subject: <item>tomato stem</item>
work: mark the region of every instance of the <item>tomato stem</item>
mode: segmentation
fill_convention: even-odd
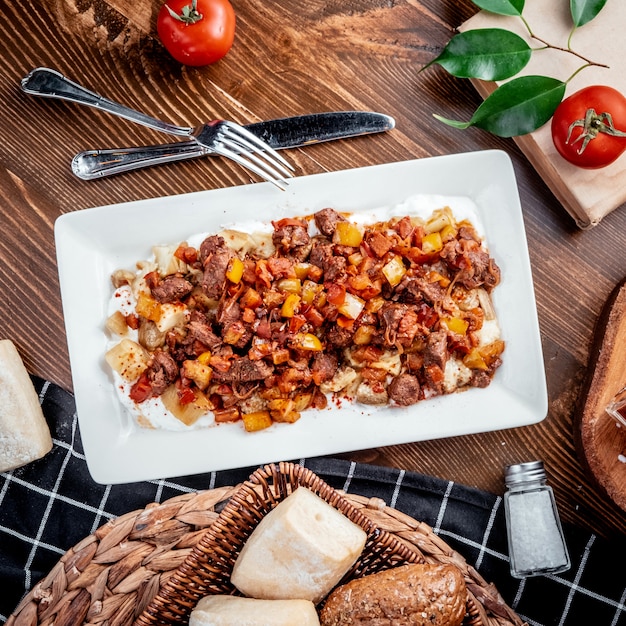
[[[185,5],[182,9],[181,14],[177,13],[166,4],[166,7],[171,17],[188,25],[193,24],[203,19],[203,15],[197,11],[197,0],[192,0],[191,5]]]
[[[572,142],[572,145],[583,142],[577,152],[580,156],[583,153],[590,141],[602,133],[612,136],[619,137],[626,137],[626,133],[615,128],[611,114],[607,112],[598,114],[592,107],[586,110],[585,119],[579,119],[570,124],[566,141],[566,143],[570,143],[571,136],[575,128],[582,127],[582,131],[578,137]]]

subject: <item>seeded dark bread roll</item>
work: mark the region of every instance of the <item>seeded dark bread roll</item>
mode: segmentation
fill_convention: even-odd
[[[438,564],[413,564],[390,569],[353,580],[335,589],[329,596],[321,612],[320,621],[322,626],[460,626],[466,614],[467,591],[462,574],[454,565]]]

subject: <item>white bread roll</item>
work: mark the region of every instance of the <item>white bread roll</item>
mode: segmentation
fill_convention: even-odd
[[[261,600],[231,596],[216,595],[202,598],[190,614],[189,626],[319,626],[319,620],[313,603],[305,600]]]
[[[0,340],[0,472],[8,471],[25,465],[44,456],[52,449],[52,439],[40,405],[38,396],[16,348],[11,340]]]
[[[310,600],[317,604],[328,594],[355,562],[363,550],[367,537],[363,530],[321,498],[306,488],[300,487],[279,504],[262,520],[246,542],[234,566],[230,581],[246,596],[264,599],[286,599],[293,598]]]

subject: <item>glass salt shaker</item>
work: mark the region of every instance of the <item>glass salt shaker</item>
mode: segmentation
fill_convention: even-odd
[[[511,575],[516,578],[523,578],[544,574],[561,572],[570,568],[570,561],[552,489],[546,482],[546,474],[542,460],[505,466],[505,482],[507,490],[504,494],[504,504],[507,528]]]

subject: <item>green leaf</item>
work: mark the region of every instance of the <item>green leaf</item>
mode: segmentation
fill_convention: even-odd
[[[470,30],[455,36],[450,40],[440,55],[432,62],[440,65],[451,75],[461,78],[476,78],[489,81],[502,80],[513,76],[523,69],[531,58],[532,50],[523,38],[512,32],[502,29],[489,28],[483,29]]]
[[[587,23],[596,17],[605,5],[607,0],[570,0],[570,10],[575,27],[579,27]]]
[[[480,8],[492,13],[503,15],[516,16],[521,17],[524,6],[525,0],[473,0],[473,3]]]
[[[505,83],[496,89],[478,108],[469,122],[465,123],[436,116],[440,121],[457,128],[466,128],[470,126],[476,126],[501,137],[510,137],[523,135],[534,131],[549,120],[562,100],[565,93],[566,83],[553,78],[541,76],[522,76]]]

